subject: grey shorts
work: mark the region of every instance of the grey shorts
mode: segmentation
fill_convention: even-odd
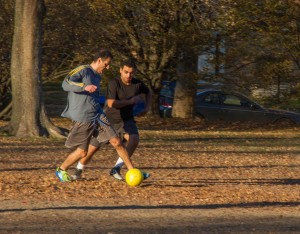
[[[96,137],[95,136],[96,140],[100,143],[106,143],[111,139],[117,136],[117,134],[116,132],[108,120],[105,114],[101,114],[97,121]]]
[[[65,144],[67,148],[80,148],[86,151],[88,150],[88,145],[90,144],[96,146],[97,146],[101,143],[106,143],[111,139],[117,136],[117,134],[115,130],[114,130],[104,114],[101,114],[99,118],[95,122],[85,123],[75,122],[72,128],[71,129]]]
[[[74,123],[69,133],[66,141],[65,144],[66,147],[69,148],[73,149],[78,148],[82,149],[86,151],[88,150],[88,146],[90,141],[94,134],[96,125],[92,122],[88,123],[74,122]]]

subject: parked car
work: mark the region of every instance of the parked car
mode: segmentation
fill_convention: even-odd
[[[204,90],[197,93],[195,103],[195,111],[197,115],[203,118],[208,121],[218,121],[218,120],[230,122],[244,122],[267,123],[294,124],[300,124],[300,114],[298,113],[281,110],[268,109],[253,101],[244,95],[235,92],[231,92],[216,90]]]
[[[172,115],[172,111],[173,103],[174,96],[175,82],[163,82],[163,84],[162,88],[160,92],[159,99],[159,112],[160,116],[164,118],[168,117],[169,119]]]

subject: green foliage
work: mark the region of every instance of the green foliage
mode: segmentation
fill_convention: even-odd
[[[226,21],[232,21],[231,27],[224,30],[225,38],[228,48],[226,54],[228,77],[235,77],[235,81],[242,86],[249,86],[265,84],[276,84],[279,76],[282,81],[289,82],[292,78],[295,83],[300,81],[298,76],[296,75],[300,68],[300,53],[299,28],[299,18],[300,12],[299,5],[294,1],[279,1],[275,0],[253,1],[246,1],[241,0],[237,1],[232,1],[230,6],[231,12]]]
[[[10,84],[10,53],[12,41],[13,20],[14,16],[13,2],[8,0],[2,0],[0,10],[0,26],[1,30],[0,43],[0,96],[0,112],[10,102],[11,98],[10,91],[11,93]]]
[[[270,97],[266,97],[259,100],[260,103],[264,106],[268,108],[280,109],[298,112],[300,112],[300,101],[298,97],[294,98],[284,98],[278,99],[278,97],[272,96]]]
[[[283,83],[285,84],[290,83],[297,81],[293,75],[293,63],[291,60],[287,60],[287,59],[281,61],[272,59],[273,58],[259,58],[257,62],[256,63],[256,70],[255,74],[260,80],[257,81],[257,84],[264,86],[275,84],[279,85]]]
[[[119,57],[126,57],[131,56],[136,58],[139,72],[138,75],[148,83],[155,92],[159,91],[161,81],[166,73],[173,74],[182,53],[188,51],[198,50],[200,45],[201,31],[196,27],[202,24],[202,19],[197,22],[193,16],[199,15],[198,3],[203,1],[173,1],[167,0],[157,1],[129,0],[125,1],[117,0],[116,1],[104,0],[100,1],[90,1],[93,10],[98,11],[102,9],[107,9],[103,12],[104,18],[103,25],[107,40],[112,46]],[[191,53],[195,61],[196,55]],[[193,9],[196,14],[190,14]]]
[[[136,58],[138,66],[137,76],[145,80],[155,92],[159,92],[161,80],[165,77],[175,78],[178,63],[184,61],[187,77],[186,82],[192,83],[208,74],[195,74],[195,63],[197,55],[206,53],[211,55],[211,64],[218,70],[223,63],[226,72],[209,78],[217,79],[240,89],[250,91],[252,86],[263,87],[280,83],[288,83],[295,86],[299,83],[300,55],[299,27],[300,23],[300,8],[297,1],[259,0],[250,1],[242,0],[229,0],[212,1],[194,0],[190,1],[176,0],[156,0],[152,1],[136,0],[45,0],[47,11],[44,21],[43,60],[43,67],[42,72],[43,82],[61,81],[70,70],[78,65],[90,63],[93,51],[101,47],[111,48],[115,56],[111,70],[105,73],[102,85],[106,85],[108,80],[118,75],[118,63],[122,58],[131,56]],[[1,61],[0,66],[1,73],[0,80],[0,100],[4,100],[10,94],[10,52],[12,40],[14,1],[2,0],[0,11],[1,38],[0,57]],[[226,49],[217,56],[215,52],[216,42],[216,34],[220,35],[221,43]],[[298,99],[290,94],[280,94],[285,95],[284,99]]]
[[[61,1],[57,0],[46,1],[47,14],[44,20],[43,62],[43,80],[54,79],[62,79],[70,70],[79,65],[90,63],[95,50],[107,46],[102,36],[101,29],[97,27],[98,22],[101,21],[100,12],[92,12],[86,0],[77,1],[71,0],[65,0]]]

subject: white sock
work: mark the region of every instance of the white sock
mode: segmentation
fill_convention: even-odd
[[[83,170],[85,166],[85,165],[80,163],[79,161],[76,168],[80,170]]]
[[[124,164],[123,160],[119,157],[115,165],[115,167],[117,167],[122,168],[122,167]]]

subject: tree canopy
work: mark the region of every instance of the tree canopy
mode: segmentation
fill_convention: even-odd
[[[104,0],[45,0],[46,14],[43,22],[44,32],[42,43],[42,68],[41,73],[42,81],[61,80],[68,71],[75,66],[90,61],[91,51],[98,47],[106,47],[112,49],[115,55],[114,67],[107,77],[115,76],[118,71],[118,60],[124,57],[132,56],[137,60],[138,68],[138,76],[146,81],[156,96],[159,92],[162,80],[171,79],[176,80],[178,66],[182,61],[191,59],[196,63],[198,55],[206,54],[212,71],[208,72],[204,69],[197,73],[194,65],[188,62],[184,65],[187,72],[183,81],[195,85],[195,80],[204,79],[210,82],[219,81],[236,87],[250,93],[252,88],[271,85],[280,85],[286,83],[294,88],[299,86],[300,54],[299,18],[300,8],[299,1],[287,0],[278,1],[274,0],[257,0],[253,1],[239,0],[211,0],[207,1],[199,0],[174,0],[147,1],[139,0],[114,1]],[[2,0],[0,23],[2,26],[0,55],[1,61],[0,93],[1,99],[0,110],[4,110],[9,103],[11,95],[11,79],[9,70],[10,66],[13,24],[14,4],[8,0]],[[290,91],[284,98],[292,98]],[[298,97],[300,92],[292,93]]]

